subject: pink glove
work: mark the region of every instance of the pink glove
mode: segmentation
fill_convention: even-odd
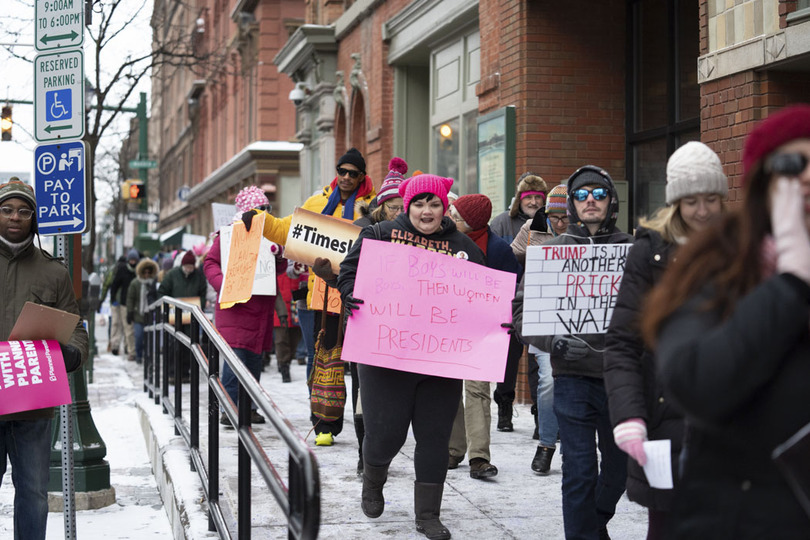
[[[647,458],[642,444],[647,440],[647,430],[645,422],[639,418],[631,418],[617,425],[613,431],[615,441],[617,446],[636,461],[642,466],[646,465]]]
[[[777,272],[782,273],[790,273],[810,284],[810,239],[807,228],[806,213],[804,208],[805,200],[799,179],[777,178],[775,187],[771,190],[771,225],[777,253]]]

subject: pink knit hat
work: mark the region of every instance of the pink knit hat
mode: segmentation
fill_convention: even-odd
[[[405,208],[405,212],[408,212],[411,199],[415,196],[424,193],[430,193],[436,195],[441,201],[446,212],[448,205],[447,194],[455,181],[451,178],[447,178],[429,174],[421,174],[407,179],[402,182],[399,187],[399,194],[402,196]]]
[[[248,186],[239,191],[235,198],[235,204],[239,212],[243,213],[260,206],[269,204],[269,201],[264,193],[264,191],[255,186]]]
[[[402,159],[398,157],[393,157],[388,164],[389,171],[384,180],[377,195],[377,204],[380,205],[388,200],[399,196],[398,188],[403,180],[403,175],[407,172],[408,168],[407,163]]]

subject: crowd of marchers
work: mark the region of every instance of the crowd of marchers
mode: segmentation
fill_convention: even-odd
[[[292,359],[306,364],[308,379],[322,352],[341,351],[346,321],[374,299],[358,297],[355,287],[363,242],[370,240],[417,246],[440,245],[444,254],[516,276],[511,320],[500,321],[495,331],[505,333],[503,382],[464,380],[364,363],[347,363],[360,478],[359,510],[371,519],[383,515],[388,469],[412,431],[415,441],[413,499],[416,530],[433,540],[452,537],[441,511],[446,474],[466,462],[470,477],[484,481],[499,474],[490,450],[492,400],[498,409],[494,429],[510,432],[519,363],[527,357],[537,450],[528,467],[541,478],[550,472],[555,451],[562,455],[562,514],[566,539],[605,539],[621,495],[649,509],[647,538],[810,538],[810,412],[805,399],[810,364],[810,105],[794,105],[771,114],[747,135],[742,154],[741,198],[728,204],[729,183],[718,155],[704,143],[689,141],[671,154],[666,167],[665,206],[640,219],[632,234],[617,228],[620,200],[609,171],[587,163],[552,188],[537,171],[519,177],[510,208],[493,216],[492,201],[483,194],[454,195],[452,179],[416,171],[408,177],[408,163],[395,156],[378,190],[367,173],[364,156],[354,148],[338,158],[335,178],[300,205],[313,213],[352,221],[362,229],[338,267],[322,257],[309,266],[283,257],[293,216],[274,216],[266,189],[251,185],[237,194],[234,221],[249,229],[263,216],[262,235],[275,257],[277,291],[226,308],[218,302],[224,274],[224,233],[214,231],[207,245],[148,258],[131,249],[107,275],[101,300],[110,294],[111,320],[110,352],[142,362],[145,312],[158,297],[169,296],[199,302],[247,370],[259,381],[273,350],[283,382],[289,382]],[[524,334],[524,304],[532,298],[524,277],[533,270],[530,246],[570,247],[619,244],[630,246],[606,333]],[[6,309],[1,324],[5,340],[25,300],[79,313],[65,268],[34,244],[36,203],[32,189],[19,181],[0,186],[0,265]],[[52,412],[43,409],[0,418],[1,479],[10,458],[15,476],[15,536],[44,539],[47,510],[47,476]],[[343,408],[327,417],[313,406],[311,419],[316,445],[330,447],[343,430]],[[650,441],[668,441],[671,488],[649,481],[645,467],[652,458]],[[87,336],[80,324],[62,351],[68,371],[78,368],[87,353]],[[343,307],[333,314],[314,298],[318,279],[339,295]],[[223,384],[235,404],[239,382],[226,361],[222,371]],[[177,385],[187,381],[188,364],[170,377]],[[265,419],[254,409],[250,421],[261,424]],[[228,416],[222,413],[223,429],[232,428]]]

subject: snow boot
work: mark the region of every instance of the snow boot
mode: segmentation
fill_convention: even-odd
[[[430,540],[445,540],[451,538],[451,534],[447,528],[442,524],[439,518],[440,514],[444,483],[430,483],[414,482],[414,498],[415,522],[417,531],[423,534]]]
[[[387,479],[389,465],[379,466],[375,466],[364,463],[362,475],[363,481],[361,507],[364,514],[370,518],[376,518],[383,514],[385,502],[383,492],[383,488]]]

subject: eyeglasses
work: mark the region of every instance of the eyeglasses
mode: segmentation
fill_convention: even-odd
[[[2,206],[0,209],[0,213],[3,217],[10,218],[16,213],[21,220],[30,220],[32,217],[34,212],[32,210],[25,208],[20,208],[16,209],[12,207],[8,206]]]
[[[404,211],[404,205],[400,205],[396,206],[392,205],[386,205],[386,208],[391,211],[397,213],[395,212],[400,212]]]
[[[362,171],[356,170],[351,170],[340,167],[336,169],[338,176],[344,176],[348,175],[350,178],[355,179],[359,177]]]
[[[594,200],[599,201],[603,200],[607,198],[609,194],[607,188],[599,187],[589,190],[585,188],[581,188],[573,191],[571,195],[575,200],[580,202],[585,201],[588,197],[588,195],[593,195]]]
[[[772,156],[766,161],[764,169],[767,174],[776,174],[786,176],[797,176],[805,170],[808,164],[808,157],[801,153],[784,153],[782,154],[776,154]]]
[[[555,223],[560,223],[569,221],[567,216],[557,216],[549,215],[548,218],[550,222]]]

